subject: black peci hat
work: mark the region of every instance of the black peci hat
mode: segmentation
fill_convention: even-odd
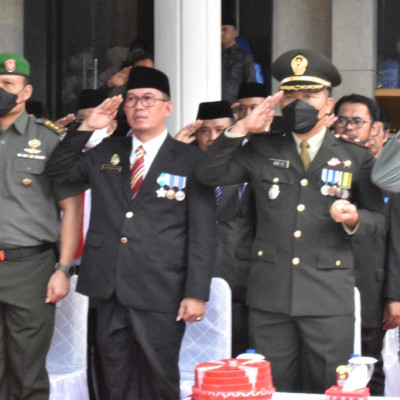
[[[279,89],[286,91],[304,91],[311,90],[316,91],[337,86],[341,83],[341,77],[338,71],[328,58],[321,54],[315,51],[307,49],[296,49],[286,52],[276,59],[272,65],[272,74],[279,82]]]
[[[265,85],[261,83],[253,82],[246,82],[241,84],[240,84],[237,97],[240,101],[240,99],[258,97],[266,98],[269,94]]]
[[[229,102],[222,100],[223,101],[206,102],[200,103],[198,108],[197,119],[204,120],[208,120],[220,118],[233,118],[233,113]]]
[[[80,93],[79,91],[78,99],[77,110],[96,107],[102,103],[107,97],[106,93],[101,90],[97,89],[83,89]]]
[[[168,77],[162,72],[154,68],[138,66],[132,68],[130,72],[127,84],[127,90],[133,89],[144,88],[153,88],[159,90],[164,93],[170,98],[170,90]]]

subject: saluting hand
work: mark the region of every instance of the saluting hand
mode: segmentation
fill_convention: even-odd
[[[132,66],[129,66],[124,68],[115,74],[111,76],[107,82],[107,86],[111,87],[109,88],[119,87],[123,86],[126,82],[127,83]]]
[[[326,115],[324,118],[324,122],[326,127],[329,128],[333,126],[337,120],[339,118],[334,114],[329,114],[331,115]]]
[[[269,96],[261,103],[250,113],[244,118],[240,120],[230,129],[230,133],[234,135],[245,135],[249,133],[257,133],[266,131],[267,127],[271,124],[274,116],[274,109],[276,105],[281,99],[283,95],[283,91],[280,91],[273,95],[274,96]]]
[[[118,95],[105,100],[98,106],[94,109],[87,119],[85,119],[78,129],[84,131],[92,131],[104,128],[110,125],[117,115],[118,109],[123,100],[122,95]]]
[[[175,136],[174,139],[182,142],[190,144],[191,143],[196,139],[196,132],[202,125],[203,121],[202,120],[198,120],[181,129]]]

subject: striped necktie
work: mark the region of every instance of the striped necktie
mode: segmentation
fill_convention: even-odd
[[[218,205],[220,200],[221,194],[222,196],[223,186],[217,186],[215,189],[215,197],[216,205]]]
[[[136,149],[135,154],[136,158],[130,170],[130,180],[132,199],[135,197],[143,181],[144,163],[144,156],[145,152],[143,146],[141,145]]]

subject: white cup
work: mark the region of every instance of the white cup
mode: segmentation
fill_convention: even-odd
[[[374,371],[374,365],[378,360],[372,357],[364,356],[360,356],[356,357],[353,357],[350,359],[348,361],[351,371],[352,371],[360,365],[364,365],[367,367],[368,375],[367,374],[368,382],[370,380]]]

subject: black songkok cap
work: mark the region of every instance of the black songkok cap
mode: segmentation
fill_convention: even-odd
[[[132,68],[130,72],[127,84],[127,90],[133,89],[144,88],[153,88],[159,90],[164,93],[170,98],[170,90],[168,77],[162,72],[154,68],[138,66]]]
[[[316,91],[337,86],[341,83],[341,77],[338,71],[328,58],[321,54],[315,51],[307,49],[296,49],[286,52],[276,59],[272,66],[272,74],[279,82],[279,89],[286,91],[303,91],[312,90]]]
[[[79,93],[78,98],[77,110],[96,107],[102,103],[107,97],[106,93],[104,91],[96,89],[84,89]]]
[[[204,120],[208,120],[222,118],[233,118],[233,113],[229,102],[224,100],[221,101],[207,102],[200,103],[198,108],[197,119]]]
[[[269,94],[265,85],[261,83],[253,82],[247,82],[240,84],[237,98],[239,99],[258,97],[266,98]]]
[[[225,15],[227,16],[223,16],[221,24],[222,26],[225,25],[230,25],[235,27],[236,30],[236,23],[235,18],[229,15]]]

